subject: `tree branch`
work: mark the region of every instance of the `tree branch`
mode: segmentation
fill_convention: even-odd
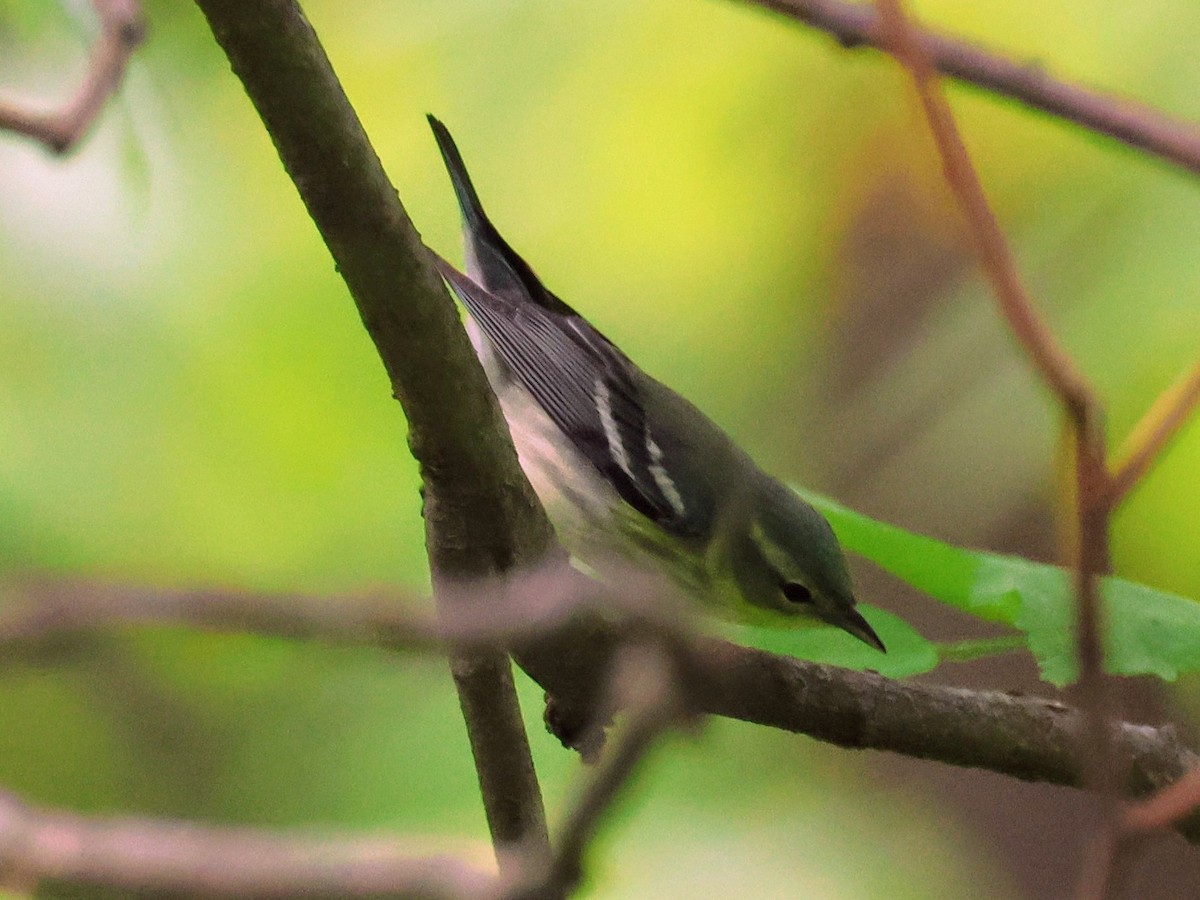
[[[1076,604],[1076,653],[1079,665],[1077,689],[1086,720],[1082,743],[1090,769],[1089,784],[1102,794],[1115,812],[1117,779],[1109,741],[1107,687],[1103,671],[1103,613],[1098,596],[1097,576],[1108,567],[1109,490],[1102,414],[1093,390],[1037,311],[1020,278],[1005,236],[994,216],[933,67],[904,12],[900,0],[878,0],[881,39],[913,81],[943,165],[946,181],[958,203],[1003,317],[1022,346],[1032,366],[1055,394],[1071,424],[1074,455],[1076,534],[1074,569]]]
[[[205,827],[183,822],[126,817],[102,818],[28,807],[10,795],[0,793],[0,864],[7,886],[23,883],[32,888],[45,880],[112,888],[127,892],[172,892],[190,896],[263,898],[280,897],[451,897],[463,900],[496,900],[502,891],[494,873],[467,864],[451,855],[423,855],[412,841],[390,837],[279,833],[247,828]]]
[[[259,113],[349,289],[409,421],[409,443],[423,476],[428,551],[436,589],[448,578],[493,574],[540,559],[553,545],[553,532],[520,469],[500,413],[458,320],[457,314],[308,21],[292,0],[196,0]],[[506,656],[495,650],[453,655],[451,663],[480,780],[488,821],[496,845],[537,843],[549,853],[544,813]]]
[[[1078,125],[1165,160],[1194,173],[1200,173],[1200,126],[1171,117],[1150,106],[1055,79],[1037,63],[1018,64],[958,38],[922,31],[918,40],[935,67],[943,74]],[[748,0],[832,35],[847,48],[882,46],[876,13],[869,5],[828,0]]]
[[[671,605],[663,609],[656,594],[631,595],[617,600],[620,615],[648,615],[650,625],[686,641],[688,661],[679,688],[686,696],[689,711],[719,715],[805,735],[846,748],[880,750],[960,766],[985,769],[1024,780],[1082,787],[1085,781],[1078,742],[1082,719],[1076,709],[1039,698],[895,681],[873,673],[859,673],[692,635]],[[197,592],[176,594],[108,587],[94,591],[81,584],[5,587],[0,593],[40,607],[48,595],[50,608],[71,608],[71,619],[31,615],[9,600],[0,606],[0,648],[28,647],[31,640],[50,640],[62,627],[71,631],[117,624],[182,624],[215,630],[252,631],[276,637],[312,639],[397,649],[397,635],[416,635],[411,647],[433,649],[448,639],[473,644],[524,636],[528,642],[553,641],[558,633],[573,649],[549,662],[541,658],[540,682],[568,700],[596,704],[596,684],[603,685],[615,652],[626,642],[621,632],[578,615],[608,601],[608,593],[562,590],[561,580],[539,581],[537,574],[516,578],[510,590],[483,589],[491,617],[481,620],[464,605],[460,619],[442,617],[441,624],[403,613],[373,597],[266,596],[246,593]],[[1145,796],[1179,779],[1200,761],[1171,728],[1118,723],[1113,726],[1115,755],[1128,763],[1128,788],[1132,796]],[[1176,825],[1192,842],[1200,843],[1200,815],[1193,814]]]
[[[811,736],[846,748],[885,750],[956,765],[986,769],[1022,779],[1078,787],[1085,785],[1079,747],[1080,713],[1071,707],[1038,698],[894,681],[872,673],[858,673],[774,656],[763,651],[714,644],[708,652],[724,655],[720,667],[722,677],[711,685],[702,707],[708,711]],[[1128,788],[1140,797],[1183,776],[1198,759],[1171,729],[1121,723],[1114,729],[1119,756],[1130,761]],[[1181,829],[1192,841],[1200,841],[1200,820],[1192,818]]]
[[[61,110],[50,113],[32,111],[17,103],[0,101],[0,128],[22,134],[38,140],[55,153],[64,154],[75,147],[94,122],[107,99],[117,91],[123,79],[130,57],[145,37],[145,22],[136,0],[91,0],[100,21],[100,32],[92,47],[86,75],[75,95]]]
[[[1098,577],[1109,567],[1109,533],[1112,510],[1148,468],[1200,398],[1200,365],[1159,398],[1131,436],[1132,449],[1114,476],[1109,471],[1102,408],[1093,390],[1036,310],[1023,286],[1006,239],[995,218],[938,81],[934,63],[903,10],[902,0],[877,0],[880,40],[911,76],[943,164],[946,181],[959,204],[1002,313],[1036,371],[1054,392],[1071,426],[1074,474],[1076,641],[1079,675],[1076,691],[1083,710],[1082,752],[1088,767],[1087,784],[1101,795],[1105,809],[1100,830],[1085,856],[1085,868],[1077,886],[1079,898],[1103,898],[1119,879],[1118,859],[1128,858],[1129,842],[1123,839],[1120,809],[1122,761],[1112,741],[1108,687],[1103,668],[1103,612],[1099,599]]]

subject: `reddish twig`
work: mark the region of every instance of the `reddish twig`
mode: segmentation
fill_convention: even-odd
[[[1200,126],[1174,118],[1147,105],[1055,79],[1036,63],[1020,64],[955,37],[920,31],[914,33],[925,57],[943,74],[1021,103],[1166,160],[1195,173],[1200,173]],[[827,0],[749,0],[832,35],[846,47],[883,46],[875,12],[869,5]]]
[[[1168,828],[1200,807],[1200,769],[1193,769],[1187,775],[1151,797],[1128,805],[1122,819],[1122,827],[1130,832],[1147,832],[1160,828]]]
[[[74,97],[59,110],[50,113],[33,111],[11,102],[0,101],[0,128],[25,135],[39,141],[55,153],[63,154],[74,148],[87,132],[108,99],[120,86],[132,54],[144,39],[145,22],[137,0],[91,0],[100,22],[100,30],[91,50],[87,72]]]
[[[1109,489],[1110,501],[1114,506],[1120,502],[1147,472],[1180,428],[1200,403],[1200,362],[1198,362],[1175,383],[1160,395],[1132,430],[1116,456],[1118,461],[1113,464]]]
[[[1193,769],[1182,778],[1150,798],[1128,805],[1123,815],[1121,824],[1123,829],[1130,832],[1143,832],[1168,828],[1200,808],[1200,769]]]
[[[1171,827],[1200,808],[1200,768],[1194,768],[1175,782],[1145,800],[1126,804],[1117,821],[1116,826],[1097,835],[1086,851],[1081,880],[1077,890],[1079,900],[1101,900],[1108,897],[1123,896],[1124,878],[1127,873],[1125,863],[1148,835]]]
[[[1064,399],[1075,418],[1082,419],[1094,404],[1092,393],[1084,378],[1036,310],[1020,279],[1008,244],[992,211],[947,102],[938,85],[936,71],[916,40],[897,3],[886,0],[879,4],[881,15],[881,31],[895,56],[911,74],[943,164],[946,180],[957,200],[969,227],[970,234],[1003,314],[1036,370],[1057,396]]]

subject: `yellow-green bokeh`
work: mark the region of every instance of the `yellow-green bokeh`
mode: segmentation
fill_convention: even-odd
[[[435,111],[454,131],[494,220],[551,285],[657,376],[685,392],[782,476],[825,488],[839,455],[928,408],[926,424],[879,458],[862,489],[872,508],[956,541],[977,542],[1020,501],[1054,497],[1055,412],[1001,326],[968,260],[920,331],[856,390],[827,403],[829,339],[848,314],[846,247],[874,205],[903,202],[896,215],[953,246],[957,225],[905,83],[878,55],[855,52],[747,4],[712,0],[590,3],[357,1],[304,4],[408,209],[428,244],[458,258],[457,211],[423,115]],[[342,285],[254,113],[192,5],[147,2],[151,30],[122,94],[78,154],[61,161],[14,137],[0,135],[0,565],[8,574],[38,571],[165,585],[336,591],[425,584],[416,472],[405,446],[403,418]],[[42,803],[274,824],[321,822],[482,839],[485,833],[457,706],[442,663],[369,652],[159,630],[109,634],[0,667],[0,783]],[[592,881],[597,896],[728,896],[728,885],[757,885],[757,896],[872,897],[960,896],[995,863],[931,798],[872,782],[867,761],[801,739],[722,722],[661,749],[601,840]],[[957,87],[951,99],[1034,294],[1105,398],[1115,442],[1200,348],[1200,195],[1192,177],[1006,103]],[[1071,75],[1198,118],[1200,7],[1183,0],[1141,3],[1135,16],[1100,16],[1089,2],[963,5],[944,0],[916,5],[926,18]],[[1200,597],[1200,546],[1190,528],[1200,503],[1200,427],[1190,426],[1118,519],[1113,542],[1119,574]],[[79,69],[89,17],[21,0],[0,1],[0,83],[6,96],[63,97]],[[540,731],[537,688],[522,681],[523,700],[551,810],[560,808],[576,763]]]

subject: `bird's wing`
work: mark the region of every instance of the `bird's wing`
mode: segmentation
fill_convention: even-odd
[[[709,504],[693,497],[671,475],[670,446],[659,440],[651,427],[638,385],[639,374],[624,354],[578,314],[555,311],[570,308],[550,294],[551,303],[535,304],[519,290],[489,291],[441,259],[436,258],[442,275],[473,316],[521,385],[530,393],[555,424],[631,506],[669,532],[681,536],[703,535],[709,524]]]

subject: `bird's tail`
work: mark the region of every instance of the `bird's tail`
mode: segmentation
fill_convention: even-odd
[[[431,114],[427,114],[427,118],[433,132],[448,172],[463,216],[469,229],[474,232],[492,228],[467,171],[464,161],[453,139],[445,125]]]
[[[428,120],[433,131],[450,177],[462,213],[464,228],[466,272],[472,280],[491,293],[517,291],[528,301],[559,314],[574,314],[573,310],[545,288],[530,267],[497,231],[484,211],[457,147],[447,128],[435,116],[427,115]]]

